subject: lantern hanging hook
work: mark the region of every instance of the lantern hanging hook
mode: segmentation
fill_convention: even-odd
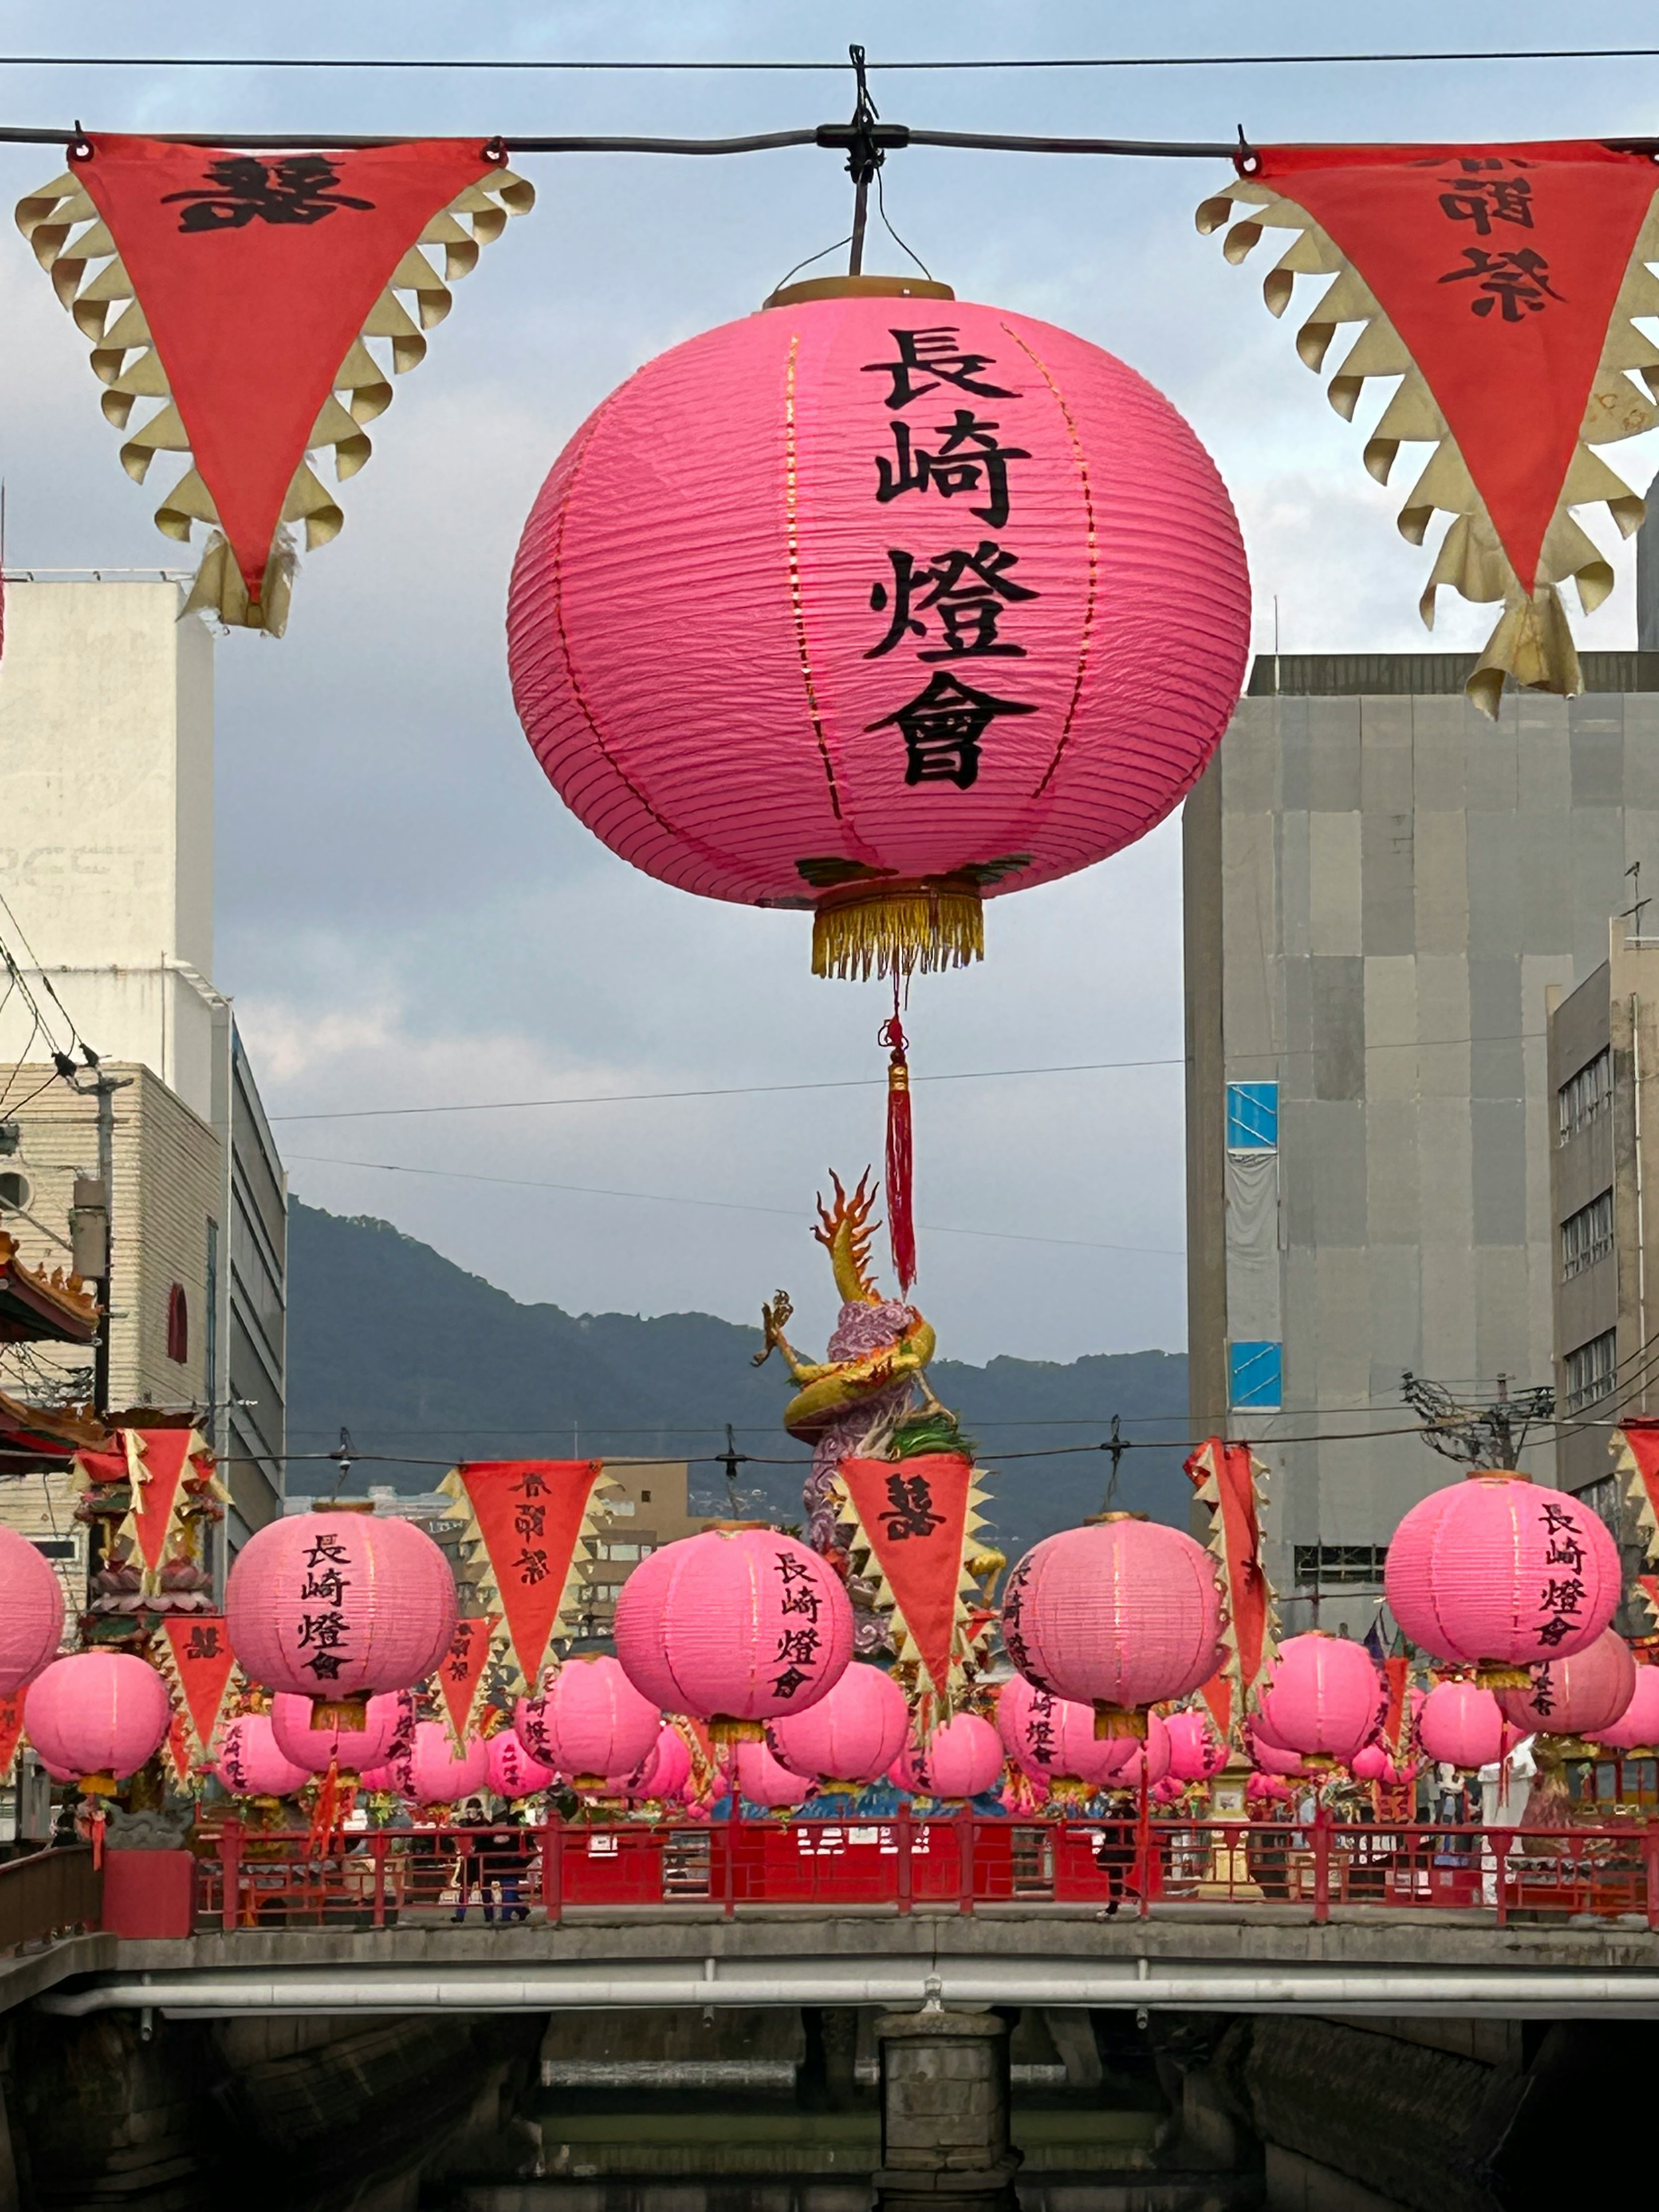
[[[855,105],[851,121],[847,168],[854,185],[854,209],[848,267],[850,276],[861,274],[869,187],[885,159],[875,127],[880,118],[867,87],[866,51],[861,45],[851,44],[848,50],[856,82]]]

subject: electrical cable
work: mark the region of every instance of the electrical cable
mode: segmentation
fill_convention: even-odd
[[[537,74],[846,74],[844,60],[708,58],[659,59],[316,57],[222,56],[86,56],[0,55],[0,67],[239,70]],[[1245,68],[1630,59],[1659,58],[1659,47],[1474,50],[1210,55],[977,58],[869,60],[867,69],[909,75],[1012,71]]]

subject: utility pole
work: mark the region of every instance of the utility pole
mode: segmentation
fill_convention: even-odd
[[[134,1079],[113,1077],[103,1072],[95,1054],[84,1045],[80,1048],[91,1078],[89,1081],[66,1053],[53,1054],[57,1072],[76,1094],[95,1097],[99,1169],[95,1178],[76,1177],[70,1217],[71,1239],[76,1269],[93,1283],[100,1316],[94,1350],[94,1409],[101,1417],[110,1412],[110,1342],[113,1246],[114,1134],[114,1093],[131,1085]]]

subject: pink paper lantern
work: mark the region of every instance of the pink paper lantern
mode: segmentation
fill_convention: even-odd
[[[54,1657],[62,1641],[64,1614],[63,1590],[58,1576],[37,1547],[9,1528],[0,1527],[0,1697],[10,1696],[34,1679]]]
[[[138,1771],[162,1744],[171,1720],[171,1704],[165,1683],[155,1668],[131,1654],[94,1649],[55,1660],[33,1679],[24,1694],[23,1724],[28,1741],[54,1780],[76,1781],[90,1794],[112,1795],[118,1780]]]
[[[635,1686],[655,1705],[707,1720],[717,1742],[740,1734],[758,1741],[762,1723],[807,1710],[832,1688],[849,1662],[853,1640],[853,1613],[840,1578],[825,1561],[801,1542],[766,1528],[712,1530],[664,1546],[641,1563],[623,1584],[615,1606],[614,1632],[618,1659]]]
[[[1113,1758],[1103,1784],[1110,1792],[1139,1791],[1144,1784],[1150,1790],[1169,1774],[1173,1750],[1167,1724],[1158,1714],[1149,1714],[1146,1738],[1115,1738],[1111,1746]]]
[[[1498,1700],[1506,1719],[1518,1730],[1565,1736],[1599,1736],[1605,1728],[1616,1723],[1627,1709],[1635,1692],[1638,1672],[1628,1643],[1609,1628],[1592,1645],[1565,1658],[1553,1658],[1533,1668],[1529,1686],[1524,1690],[1506,1689],[1498,1692]]]
[[[1496,1763],[1504,1755],[1504,1716],[1495,1694],[1471,1680],[1447,1680],[1436,1685],[1428,1693],[1418,1720],[1417,1738],[1425,1756],[1432,1761],[1469,1771]]]
[[[1297,1753],[1275,1741],[1258,1711],[1246,1721],[1244,1731],[1246,1746],[1255,1768],[1265,1773],[1306,1779],[1311,1771]]]
[[[1477,1473],[1421,1500],[1402,1518],[1389,1545],[1384,1573],[1387,1600],[1405,1636],[1438,1660],[1477,1665],[1484,1687],[1523,1687],[1524,1669],[1547,1659],[1569,1657],[1591,1645],[1610,1622],[1620,1595],[1621,1571],[1617,1548],[1600,1517],[1579,1499],[1512,1473]]]
[[[1344,1638],[1310,1631],[1280,1644],[1260,1708],[1273,1739],[1315,1765],[1346,1764],[1376,1729],[1387,1692],[1364,1647]]]
[[[858,973],[860,934],[880,965],[967,957],[983,897],[1054,879],[1102,860],[1150,830],[1195,781],[1233,711],[1249,643],[1249,588],[1237,524],[1215,468],[1181,417],[1133,372],[1085,340],[1014,313],[963,302],[836,296],[749,316],[684,343],[641,369],[577,431],[546,481],[524,531],[511,587],[507,649],[517,711],[545,771],[570,809],[616,853],[664,883],[722,901],[815,910],[817,972]]]
[[[663,1802],[678,1802],[684,1798],[692,1783],[691,1753],[682,1732],[670,1722],[662,1723],[649,1774],[651,1796]]]
[[[995,1727],[978,1716],[963,1711],[933,1731],[924,1746],[902,1753],[890,1773],[896,1785],[911,1794],[932,1797],[945,1803],[960,1803],[990,1790],[997,1783],[1003,1768],[1003,1746]]]
[[[459,1754],[456,1754],[447,1731],[440,1722],[424,1721],[416,1724],[409,1753],[393,1763],[392,1771],[399,1793],[417,1806],[452,1806],[481,1791],[488,1784],[489,1755],[485,1741],[470,1736]]]
[[[1016,1674],[999,1688],[995,1723],[1005,1750],[1025,1774],[1051,1784],[1066,1782],[1097,1787],[1110,1771],[1119,1739],[1097,1739],[1094,1734],[1095,1718],[1091,1706],[1058,1698]]]
[[[1212,1559],[1198,1543],[1177,1529],[1124,1516],[1050,1536],[1029,1551],[1009,1577],[1001,1614],[1005,1645],[1015,1668],[1030,1682],[1056,1696],[1092,1705],[1101,1735],[1142,1733],[1144,1708],[1190,1694],[1215,1671],[1219,1658],[1220,1601]]]
[[[379,1766],[389,1755],[404,1716],[399,1697],[396,1692],[369,1698],[365,1711],[365,1725],[360,1729],[347,1728],[329,1718],[319,1727],[313,1723],[319,1708],[308,1698],[278,1692],[271,1700],[271,1719],[276,1744],[284,1757],[312,1775],[325,1773],[332,1765],[339,1771],[359,1775]]]
[[[1170,1715],[1166,1723],[1170,1745],[1170,1778],[1179,1783],[1206,1781],[1223,1770],[1229,1753],[1206,1713],[1195,1710]]]
[[[1170,1773],[1152,1785],[1149,1793],[1153,1802],[1163,1808],[1179,1802],[1184,1798],[1188,1784]]]
[[[291,1797],[314,1778],[310,1770],[288,1759],[277,1745],[271,1717],[263,1713],[247,1713],[232,1721],[225,1729],[214,1771],[225,1788],[235,1796]]]
[[[767,1808],[779,1810],[799,1805],[817,1793],[817,1780],[794,1773],[775,1759],[764,1741],[738,1741],[732,1747],[732,1773],[743,1799]]]
[[[775,1757],[798,1776],[865,1785],[880,1779],[905,1745],[910,1719],[904,1693],[892,1676],[872,1664],[850,1664],[830,1690],[805,1712],[787,1715],[768,1725],[767,1741]]]
[[[1414,1780],[1420,1769],[1421,1762],[1413,1758],[1397,1765],[1380,1742],[1372,1742],[1362,1747],[1349,1763],[1350,1771],[1356,1780],[1377,1784],[1392,1788],[1402,1787]]]
[[[1653,1755],[1659,1744],[1659,1667],[1650,1664],[1637,1666],[1632,1695],[1622,1713],[1611,1722],[1588,1732],[1602,1748],[1620,1753]]]
[[[514,1725],[525,1748],[540,1763],[566,1775],[578,1790],[596,1790],[609,1777],[625,1780],[655,1747],[660,1726],[659,1708],[638,1691],[616,1658],[604,1656],[568,1659],[541,1697],[519,1701]]]
[[[269,1522],[246,1542],[231,1568],[225,1610],[232,1646],[251,1681],[342,1709],[344,1725],[362,1728],[362,1707],[369,1694],[410,1688],[433,1671],[450,1645],[457,1615],[455,1585],[447,1561],[434,1540],[408,1521],[325,1507]]]
[[[1292,1802],[1295,1794],[1285,1781],[1272,1772],[1255,1771],[1246,1776],[1245,1790],[1247,1804],[1262,1810],[1270,1805]]]
[[[530,1756],[513,1729],[503,1729],[486,1740],[487,1785],[494,1796],[510,1801],[539,1795],[553,1787],[556,1778],[554,1770]]]

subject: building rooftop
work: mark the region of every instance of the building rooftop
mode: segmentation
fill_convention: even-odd
[[[1441,653],[1400,653],[1256,654],[1245,696],[1311,697],[1458,695],[1480,661],[1478,654]],[[1586,652],[1579,656],[1586,692],[1598,694],[1659,692],[1659,652]]]

